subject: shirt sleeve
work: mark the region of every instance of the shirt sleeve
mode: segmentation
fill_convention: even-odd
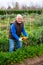
[[[19,40],[19,38],[16,33],[16,30],[14,24],[12,24],[11,27],[12,36],[17,40]]]

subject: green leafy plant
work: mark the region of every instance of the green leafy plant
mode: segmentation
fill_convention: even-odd
[[[0,65],[12,65],[16,63],[21,63],[24,59],[29,58],[31,58],[37,56],[43,55],[43,44],[38,45],[40,46],[29,46],[16,50],[18,51],[12,52],[0,52]]]

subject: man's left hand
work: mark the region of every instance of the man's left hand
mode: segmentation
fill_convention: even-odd
[[[22,37],[22,40],[26,41],[28,38],[29,37]]]

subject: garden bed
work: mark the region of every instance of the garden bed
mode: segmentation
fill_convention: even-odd
[[[43,44],[39,44],[41,45],[31,46],[27,46],[23,48],[17,50],[13,52],[0,52],[0,65],[14,65],[16,63],[22,63],[24,60],[28,58],[32,58],[38,56],[42,56],[43,54]]]

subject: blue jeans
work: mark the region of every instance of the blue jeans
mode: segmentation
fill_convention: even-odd
[[[12,39],[9,39],[9,43],[10,43],[9,47],[9,51],[12,52],[13,51],[15,47],[15,42],[16,44],[16,49],[17,49],[22,47],[22,42],[18,41],[14,42],[16,41]]]

